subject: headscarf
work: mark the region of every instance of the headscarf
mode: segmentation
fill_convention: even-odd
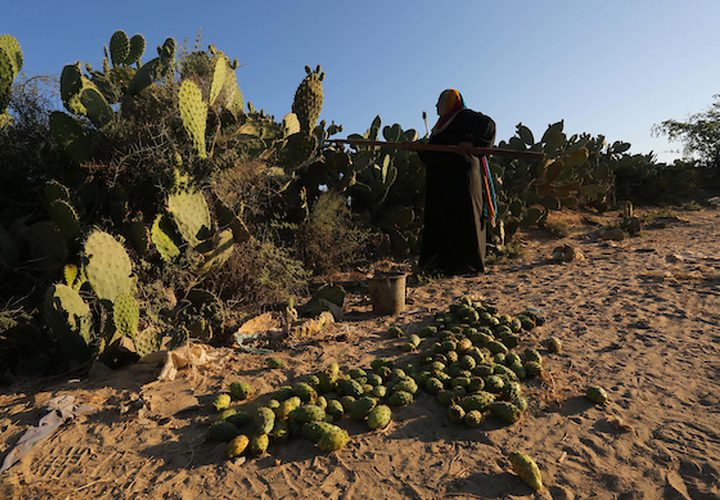
[[[440,94],[439,103],[444,109],[444,114],[440,115],[438,120],[431,131],[434,133],[438,131],[458,112],[466,107],[462,96],[458,90],[454,89],[447,89]]]

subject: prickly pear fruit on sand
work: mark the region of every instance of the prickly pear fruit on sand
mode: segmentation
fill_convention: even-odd
[[[527,375],[531,377],[541,376],[543,371],[543,366],[539,363],[535,361],[527,361],[524,365]]]
[[[250,453],[254,456],[259,456],[264,454],[267,450],[269,443],[269,436],[266,434],[261,434],[255,436],[250,440],[248,448]]]
[[[522,414],[520,409],[511,403],[503,401],[494,402],[488,407],[493,416],[507,423],[513,423],[518,421]]]
[[[418,391],[418,387],[416,382],[412,378],[406,377],[393,386],[393,392],[401,391],[405,391],[414,394]]]
[[[542,477],[539,468],[533,459],[521,452],[515,451],[509,455],[509,458],[512,469],[520,478],[524,482],[534,490],[539,491],[543,489]]]
[[[283,421],[277,421],[272,431],[269,435],[271,441],[275,444],[281,444],[287,442],[290,436],[290,431],[287,422]]]
[[[252,391],[250,385],[246,382],[242,381],[240,382],[234,382],[230,384],[230,391],[233,400],[243,400],[247,399],[250,395]]]
[[[371,395],[376,398],[380,399],[384,398],[387,394],[387,388],[382,385],[378,385],[380,386],[373,387],[373,389]]]
[[[325,417],[325,413],[323,409],[315,405],[306,404],[294,410],[290,414],[290,420],[302,423],[305,423],[313,421],[323,421]]]
[[[214,442],[229,442],[241,433],[237,427],[226,421],[219,421],[212,424],[208,429],[206,440]]]
[[[391,409],[385,405],[379,405],[372,409],[367,416],[367,423],[369,428],[373,430],[378,430],[383,429],[389,425],[392,415]]]
[[[257,409],[254,417],[254,421],[256,432],[260,434],[267,434],[273,429],[275,422],[275,413],[269,408],[265,407],[261,407]]]
[[[221,412],[229,408],[231,401],[230,395],[224,393],[218,395],[213,402],[213,405],[217,412]]]
[[[431,378],[426,379],[424,386],[427,391],[432,394],[436,394],[443,390],[444,386],[441,381],[434,377],[429,377]]]
[[[324,452],[330,452],[338,450],[346,445],[350,439],[347,431],[338,427],[334,426],[335,428],[325,433],[320,439],[317,444],[319,449]]]
[[[252,420],[253,414],[243,410],[229,409],[221,414],[221,418],[226,421],[239,428],[243,427],[246,424]],[[228,415],[223,418],[226,412],[232,412],[232,414]]]
[[[559,353],[562,349],[562,343],[558,338],[554,337],[550,337],[543,342],[543,344],[547,350],[551,353]]]
[[[460,404],[466,411],[478,410],[479,411],[485,411],[491,403],[495,402],[495,396],[489,392],[483,391],[479,391],[479,392],[463,397]]]
[[[324,422],[308,422],[303,425],[302,430],[302,434],[304,438],[316,444],[324,434],[333,430],[338,427],[330,423]]]
[[[471,428],[475,428],[480,426],[484,422],[484,417],[483,413],[477,410],[471,410],[464,415],[463,421],[467,427]]]
[[[305,382],[298,382],[293,387],[294,394],[299,397],[303,403],[307,403],[314,402],[317,398],[317,392],[312,386]]]
[[[276,415],[277,419],[282,421],[286,420],[292,411],[300,407],[302,402],[298,396],[294,396],[287,399],[280,404],[276,411]]]
[[[413,402],[413,396],[411,393],[404,391],[398,391],[393,393],[388,400],[388,404],[391,406],[407,406]]]
[[[278,358],[268,358],[266,361],[266,366],[267,364],[268,368],[273,369],[283,368],[285,365],[284,361]]]
[[[448,407],[448,417],[452,423],[461,423],[464,418],[466,413],[462,406],[455,404]]]
[[[345,413],[349,413],[352,406],[355,403],[356,399],[355,397],[348,395],[346,395],[341,397],[340,401],[344,410]]]
[[[523,355],[524,359],[527,361],[531,361],[536,362],[540,364],[542,363],[542,357],[537,350],[530,348],[524,350]]]
[[[344,414],[344,409],[340,401],[334,399],[328,401],[326,411],[328,415],[332,416],[333,420],[337,420],[341,419]]]
[[[394,338],[400,338],[404,335],[402,331],[399,327],[395,326],[391,326],[387,331],[388,336]]]
[[[490,375],[484,379],[485,385],[485,390],[489,392],[496,393],[500,392],[504,386],[506,384],[501,377],[497,375]]]
[[[338,386],[342,394],[352,396],[358,398],[363,396],[364,392],[362,385],[355,380],[351,379],[339,379],[338,382]]]
[[[350,415],[353,420],[360,421],[364,420],[370,411],[376,406],[377,402],[375,399],[367,396],[359,399],[351,406]]]
[[[226,449],[226,455],[228,459],[232,459],[237,457],[243,454],[247,448],[249,444],[249,438],[244,435],[239,435],[232,439],[228,445]]]
[[[585,395],[587,399],[597,404],[605,404],[608,400],[608,396],[606,392],[602,387],[595,385],[591,385],[587,387]]]

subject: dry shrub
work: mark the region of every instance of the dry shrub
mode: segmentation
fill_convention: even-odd
[[[332,192],[326,192],[321,195],[313,206],[307,221],[301,225],[297,237],[299,249],[306,265],[316,273],[328,273],[344,269],[356,263],[364,253],[368,245],[369,237],[369,232],[355,224],[351,211],[347,206],[345,198]]]

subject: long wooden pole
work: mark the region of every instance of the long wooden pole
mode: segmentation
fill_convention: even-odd
[[[486,147],[476,147],[465,149],[455,145],[442,145],[413,142],[376,141],[361,139],[329,139],[325,142],[340,144],[388,147],[394,149],[417,151],[430,151],[462,154],[466,153],[470,154],[486,156],[487,155],[503,156],[514,158],[532,160],[542,160],[544,156],[543,152],[508,150],[509,149]]]

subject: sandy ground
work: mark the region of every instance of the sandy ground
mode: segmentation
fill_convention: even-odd
[[[90,413],[66,425],[0,478],[0,497],[17,498],[210,498],[281,497],[374,498],[478,498],[531,497],[535,494],[509,471],[506,454],[519,448],[537,459],[549,490],[539,496],[558,498],[720,498],[720,211],[679,212],[680,220],[665,219],[666,228],[646,229],[640,237],[617,242],[596,242],[584,237],[592,227],[575,218],[572,235],[560,240],[527,236],[527,251],[520,259],[499,263],[481,277],[434,280],[408,290],[408,311],[395,319],[373,318],[363,293],[351,294],[348,318],[317,339],[286,346],[275,355],[287,361],[286,369],[266,370],[263,357],[221,348],[222,360],[203,376],[153,384],[157,367],[139,365],[82,381],[20,382],[0,393],[0,457],[39,416],[41,405],[54,396],[67,393],[94,407]],[[247,378],[262,391],[317,370],[333,359],[349,367],[367,365],[377,355],[402,357],[396,343],[381,336],[389,324],[399,324],[413,330],[463,294],[482,295],[497,302],[501,312],[518,313],[529,305],[544,308],[549,321],[531,333],[530,344],[554,334],[564,342],[563,353],[546,357],[547,378],[526,384],[530,410],[518,424],[500,428],[489,424],[477,430],[448,424],[443,407],[428,395],[420,395],[412,406],[396,411],[393,426],[379,434],[366,433],[364,425],[343,421],[353,441],[337,454],[323,455],[302,439],[270,450],[270,455],[241,464],[223,460],[224,446],[204,442],[210,398],[238,377]],[[557,242],[572,242],[587,258],[570,264],[551,264],[546,259]],[[612,403],[596,408],[579,395],[590,381],[606,387]]]

